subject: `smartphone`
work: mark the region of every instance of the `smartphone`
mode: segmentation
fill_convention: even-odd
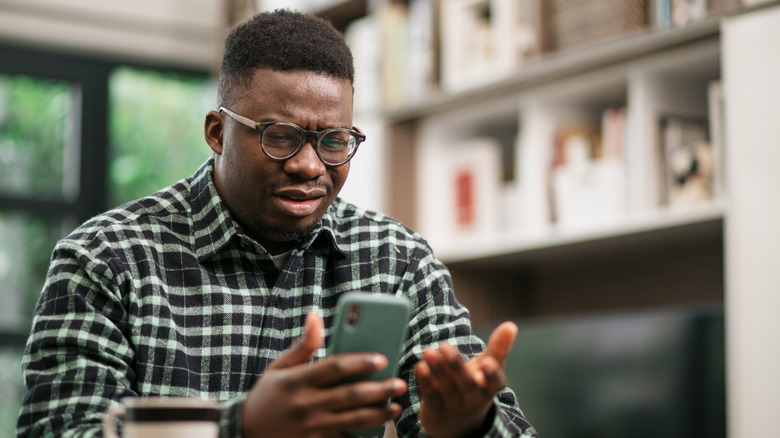
[[[406,338],[411,310],[411,302],[404,297],[366,292],[350,292],[344,294],[339,300],[331,338],[328,347],[328,354],[355,352],[376,352],[386,356],[389,365],[384,369],[376,372],[352,376],[341,383],[365,380],[379,380],[395,377],[398,372],[398,363],[404,342]],[[373,437],[382,433],[384,426],[367,430],[345,431],[352,436]]]

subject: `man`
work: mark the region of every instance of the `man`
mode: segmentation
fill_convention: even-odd
[[[449,275],[423,239],[395,221],[375,213],[363,211],[336,198],[348,174],[349,163],[364,135],[352,126],[353,63],[343,37],[329,24],[312,16],[284,11],[260,14],[235,28],[227,38],[218,89],[219,109],[206,115],[205,137],[214,154],[191,178],[90,220],[57,244],[24,358],[26,390],[18,425],[18,436],[97,436],[103,412],[121,397],[148,394],[222,399],[221,436],[268,437],[342,436],[342,431],[373,427],[395,418],[399,436],[535,436],[523,417],[512,391],[505,387],[502,366],[517,329],[507,322],[495,331],[486,348],[471,334],[467,311],[454,299]],[[338,296],[352,290],[404,295],[414,304],[409,336],[400,361],[400,378],[333,386],[346,376],[383,369],[388,359],[369,353],[324,356]]]

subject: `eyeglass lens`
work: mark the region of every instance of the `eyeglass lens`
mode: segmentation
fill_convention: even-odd
[[[267,127],[263,132],[261,139],[262,146],[267,154],[274,158],[281,159],[287,158],[295,153],[305,140],[306,134],[297,127],[284,123],[276,123]],[[329,131],[319,139],[318,150],[321,159],[328,164],[340,164],[348,160],[355,149],[357,140],[348,130],[334,129]]]

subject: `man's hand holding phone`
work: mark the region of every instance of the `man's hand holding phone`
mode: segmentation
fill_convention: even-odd
[[[335,385],[353,376],[376,372],[388,367],[387,357],[374,353],[347,353],[329,356],[310,365],[309,360],[323,343],[323,320],[318,314],[311,313],[306,317],[305,332],[299,341],[271,364],[250,392],[243,406],[242,415],[243,437],[343,437],[343,430],[366,429],[379,426],[401,414],[401,406],[396,403],[384,403],[388,399],[400,396],[406,391],[408,385],[400,378],[391,378],[375,381],[365,381]]]

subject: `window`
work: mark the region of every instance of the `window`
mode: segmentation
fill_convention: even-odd
[[[64,81],[56,81],[19,75],[0,75],[0,194],[7,199],[17,200],[20,204],[55,200],[72,199],[78,190],[77,167],[78,145],[74,134],[76,117],[80,110],[78,102],[78,88]],[[23,331],[28,328],[34,303],[41,288],[51,249],[64,230],[61,216],[55,219],[41,211],[36,211],[28,204],[28,208],[6,209],[0,210],[0,294],[4,305],[0,309],[0,329]]]
[[[206,74],[121,66],[85,58],[10,48],[0,45],[0,158],[0,301],[0,409],[0,436],[13,436],[23,389],[20,364],[31,322],[32,312],[43,285],[53,247],[58,240],[93,215],[130,200],[147,195],[193,173],[211,153],[203,137],[204,114],[216,104],[216,88]]]
[[[23,75],[0,74],[0,196],[5,208],[0,209],[0,298],[3,304],[0,308],[0,392],[0,434],[11,436],[14,430],[23,388],[20,365],[25,335],[30,326],[33,308],[43,284],[53,246],[66,230],[67,216],[49,214],[49,208],[58,209],[76,197],[78,190],[78,149],[77,124],[80,112],[80,90],[76,85],[67,81],[46,79]]]

